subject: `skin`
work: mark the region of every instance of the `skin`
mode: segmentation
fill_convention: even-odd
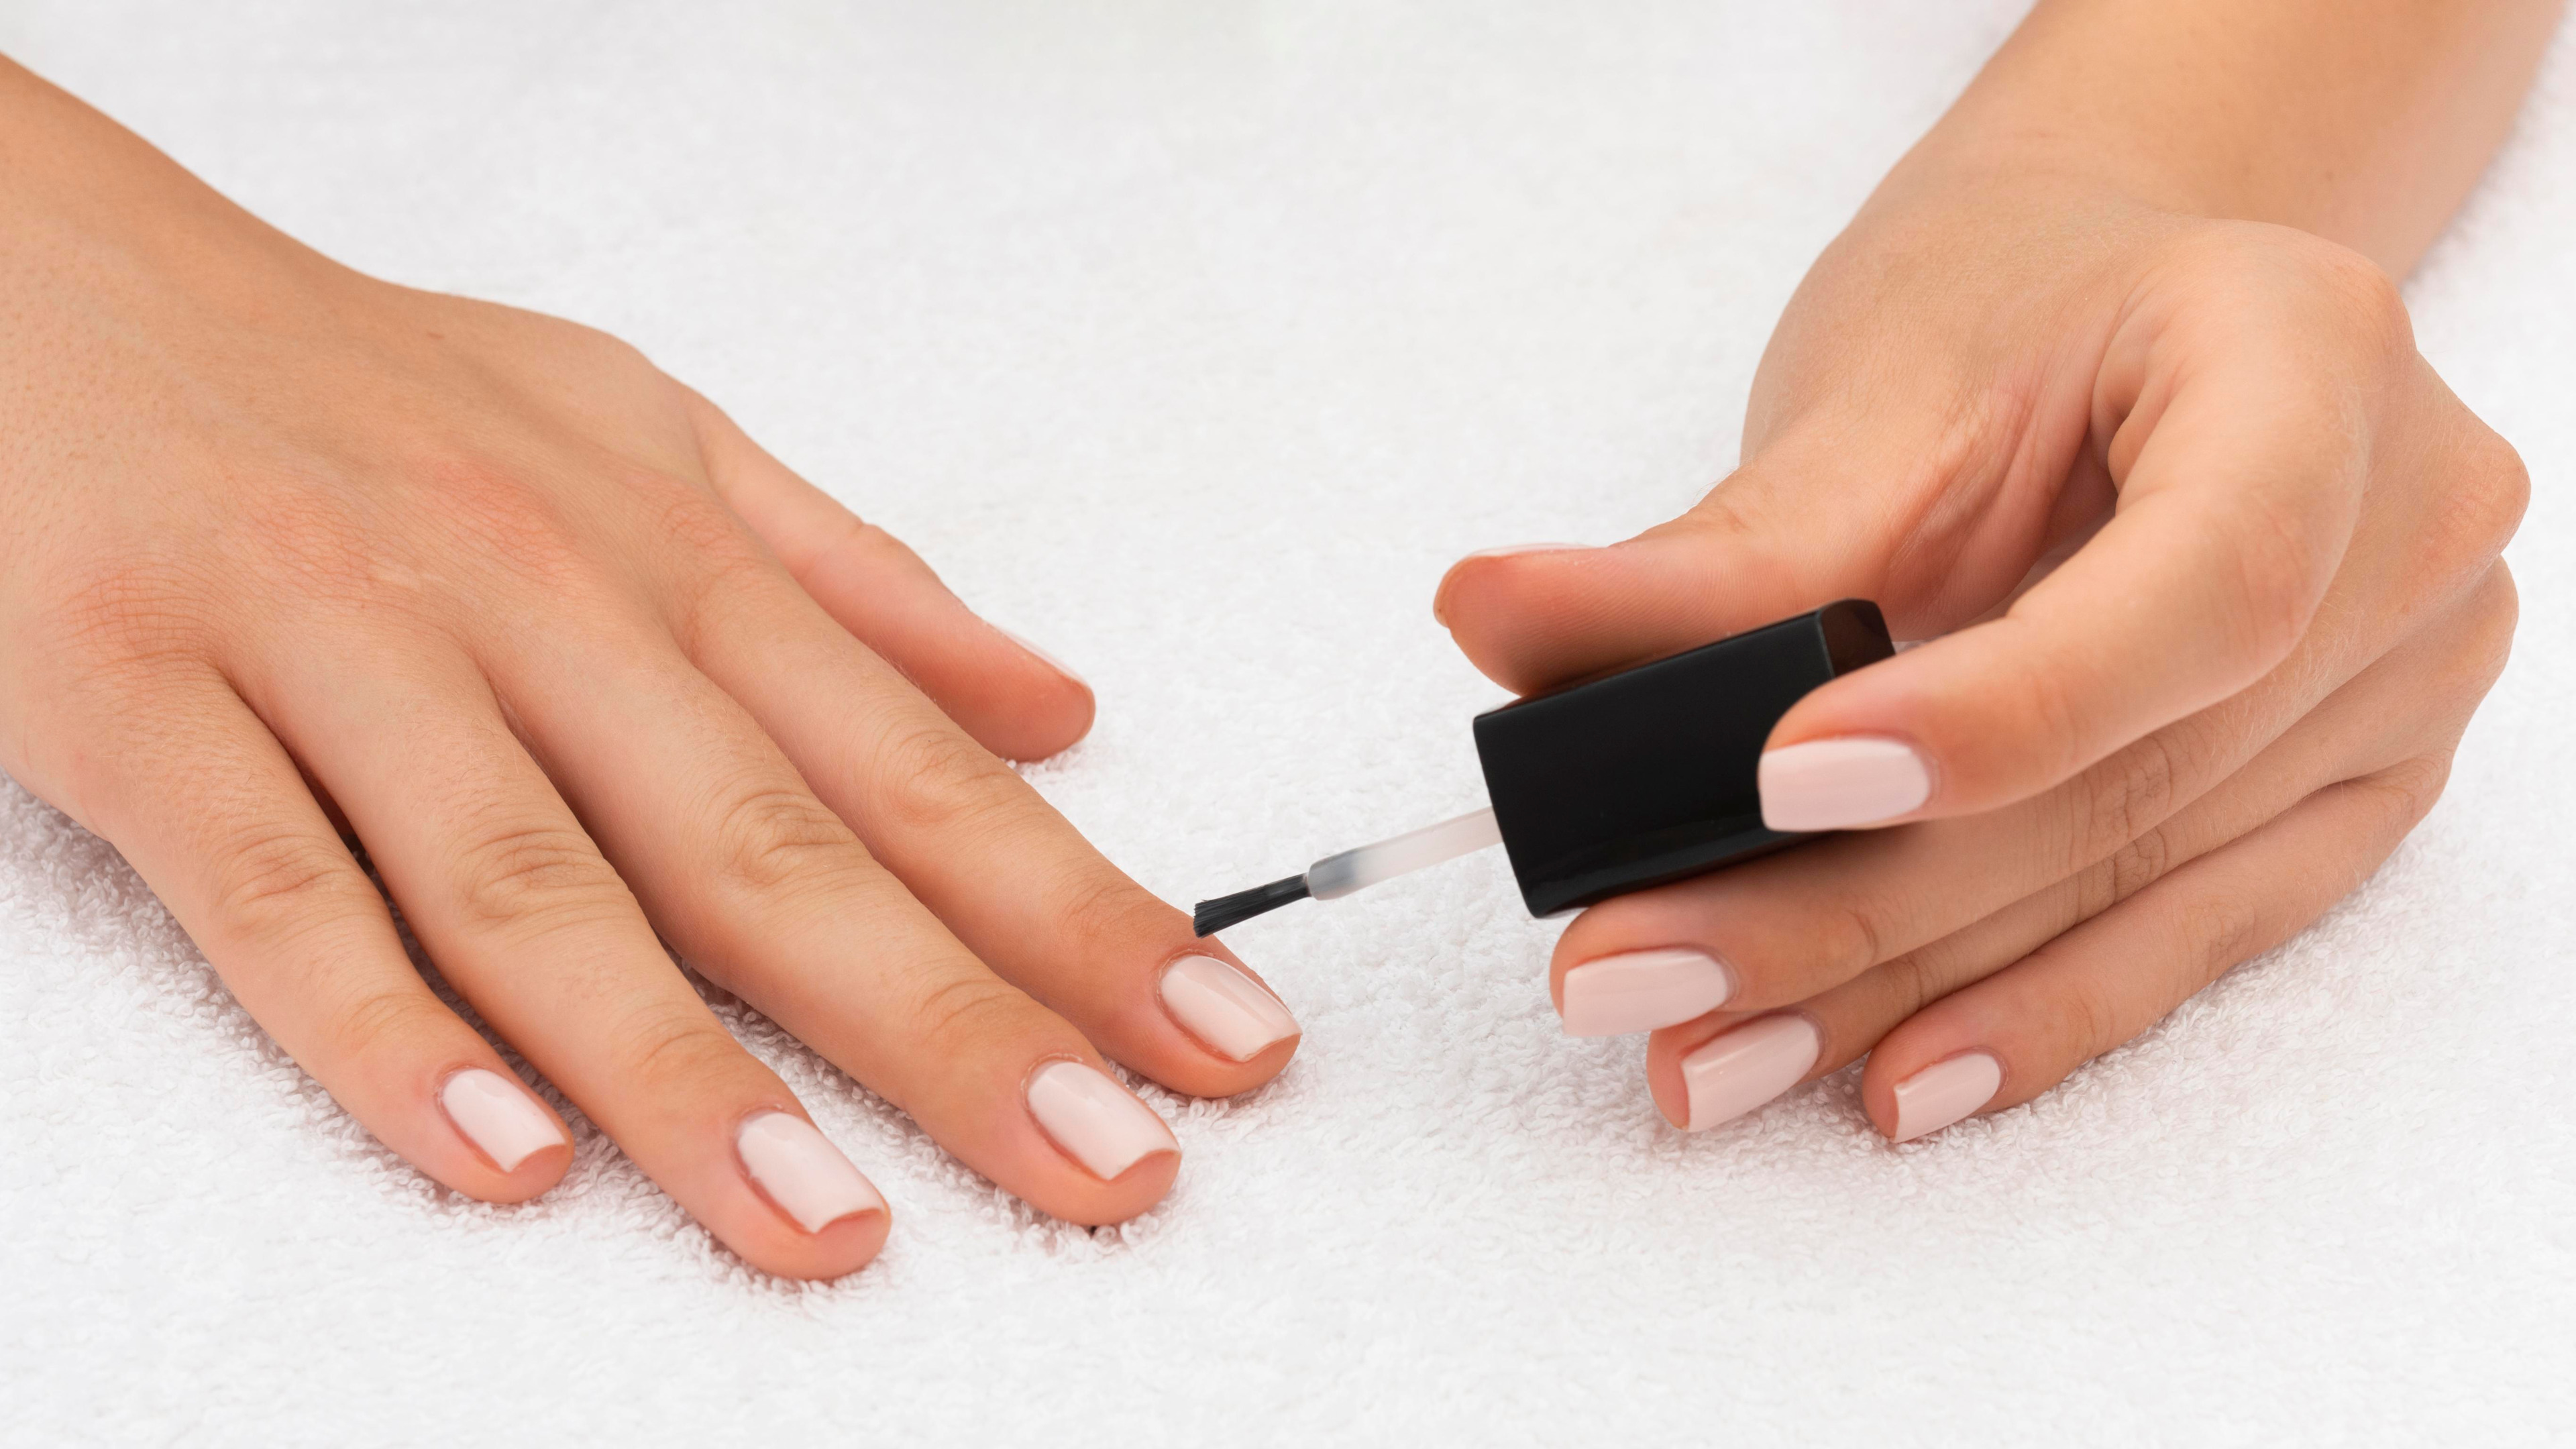
[[[459,1068],[508,1069],[411,969],[364,856],[445,976],[497,1030],[726,1244],[765,1270],[825,1278],[865,1264],[891,1228],[883,1211],[803,1230],[746,1177],[733,1132],[756,1113],[803,1109],[709,1014],[662,942],[912,1115],[959,1158],[1043,1210],[1086,1224],[1122,1220],[1164,1195],[1176,1152],[1099,1180],[1043,1136],[1020,1093],[1047,1061],[1119,1062],[1180,1092],[1223,1096],[1275,1076],[1297,1039],[1234,1063],[1182,1030],[1155,993],[1166,964],[1210,944],[1091,849],[1002,763],[1061,750],[1089,726],[1089,690],[973,615],[899,542],[854,518],[625,345],[572,323],[360,277],[264,226],[80,103],[0,61],[0,509],[0,768],[122,849],[261,1023],[380,1139],[461,1193],[518,1202],[558,1180],[568,1144],[501,1171],[443,1113],[437,1087]],[[2051,0],[1821,259],[1772,341],[1749,412],[1744,467],[1691,515],[1615,548],[1467,561],[1444,583],[1438,607],[1482,668],[1525,691],[1859,593],[1929,645],[1817,694],[1781,723],[1775,745],[1855,733],[1909,739],[1933,757],[1939,789],[1906,821],[1591,911],[1567,932],[1556,963],[1674,943],[1714,950],[1740,977],[1731,1009],[1655,1033],[1648,1076],[1678,1117],[1682,1055],[1753,1013],[1800,1010],[1824,1031],[1818,1075],[1869,1053],[1868,1110],[1891,1130],[1893,1082],[1962,1050],[1997,1053],[2008,1107],[2145,1026],[2227,966],[2287,936],[2369,873],[2435,796],[2463,723],[2503,662],[2515,616],[2500,550],[2526,494],[2520,465],[2415,356],[2389,275],[2413,264],[2502,134],[2556,9],[2543,3]]]
[[[1615,546],[1471,557],[1444,579],[1434,609],[1487,674],[1521,692],[1693,645],[1847,596],[1879,600],[1897,637],[1932,641],[1816,691],[1778,723],[1770,748],[1854,735],[1904,741],[1928,760],[1934,788],[1920,810],[1715,876],[1603,903],[1574,921],[1555,951],[1553,988],[1579,963],[1630,950],[1690,946],[1727,963],[1736,985],[1723,1010],[1652,1033],[1646,1076],[1667,1118],[1688,1120],[1684,1057],[1756,1015],[1803,1012],[1824,1041],[1810,1080],[1868,1056],[1861,1093],[1872,1124],[1896,1134],[1896,1084],[1965,1052],[1991,1053],[2004,1069],[1989,1113],[2023,1103],[2147,1028],[2232,966],[2289,938],[2370,875],[2439,795],[2463,727],[2505,663],[2517,611],[2502,549],[2528,497],[2517,455],[2455,399],[2417,352],[2396,284],[2440,230],[2506,131],[2560,9],[2538,0],[2044,0],[1945,118],[1899,164],[1806,277],[1770,341],[1749,402],[1742,466],[1685,516]]]
[[[1155,1151],[1106,1182],[1057,1148],[1031,1116],[1022,1088],[1049,1061],[1118,1062],[1181,1093],[1226,1096],[1270,1080],[1296,1050],[1293,1035],[1238,1063],[1194,1039],[1160,1004],[1160,972],[1182,954],[1230,956],[1101,857],[1002,762],[1060,751],[1090,726],[1090,690],[972,613],[907,549],[786,469],[703,399],[612,338],[550,317],[397,287],[348,271],[260,223],[76,100],[0,61],[0,308],[10,341],[0,369],[0,768],[122,850],[261,1024],[384,1143],[462,1194],[509,1203],[547,1191],[569,1164],[569,1141],[501,1171],[443,1112],[438,1086],[462,1067],[510,1072],[407,960],[360,848],[438,968],[485,1020],[716,1236],[757,1267],[802,1278],[846,1274],[879,1251],[889,1214],[863,1210],[809,1232],[771,1203],[737,1156],[735,1130],[756,1113],[804,1109],[715,1019],[662,943],[908,1113],[958,1158],[1045,1212],[1088,1225],[1130,1218],[1167,1193],[1179,1154]]]

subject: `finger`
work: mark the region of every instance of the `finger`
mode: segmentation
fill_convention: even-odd
[[[1559,938],[1553,971],[1559,983],[1595,962],[1600,986],[1638,983],[1630,1005],[1589,1004],[1582,981],[1569,996],[1569,1021],[1613,1031],[1668,1024],[1723,1002],[1732,1010],[1756,1011],[1805,1001],[2105,861],[2130,860],[2165,838],[2156,828],[2261,760],[2305,759],[2289,776],[2298,788],[2277,809],[2329,782],[2367,772],[2422,750],[2424,740],[2457,730],[2501,670],[2517,615],[2509,576],[2492,564],[2483,583],[2349,679],[2337,681],[2331,641],[2315,640],[2263,685],[2153,735],[2047,795],[1980,816],[1842,836],[1695,880],[1615,899],[1587,911]],[[1708,964],[1688,966],[1676,952],[1691,952]]]
[[[557,1116],[519,1081],[487,1042],[436,998],[406,957],[383,901],[300,781],[295,763],[221,678],[208,672],[168,673],[96,725],[85,746],[114,763],[88,795],[98,823],[198,943],[234,995],[271,1036],[381,1142],[448,1187],[486,1201],[519,1202],[553,1187],[571,1161],[572,1142]]]
[[[2457,733],[2464,710],[2419,707],[2434,696],[2421,670],[2368,674],[2226,781],[2110,857],[1953,932],[1795,1004],[1789,1011],[1810,1033],[1793,1039],[1806,1055],[1792,1059],[1784,1046],[1768,1056],[1747,1055],[1732,1033],[1774,1019],[1769,1014],[1722,1010],[1654,1033],[1649,1042],[1648,1081],[1655,1102],[1674,1124],[1703,1130],[1751,1110],[1798,1083],[1833,1073],[1870,1052],[1892,1031],[1931,1002],[2000,971],[2206,853],[2260,829],[2326,785],[2377,771]]]
[[[2448,758],[2474,707],[2501,672],[2518,611],[2509,575],[2499,563],[2465,608],[2424,646],[2391,657],[2358,678],[2224,783],[2111,857],[1949,935],[1797,1004],[1791,1012],[1807,1030],[1760,1015],[1723,1011],[1653,1034],[1648,1053],[1649,1087],[1661,1111],[1677,1125],[1707,1127],[1750,1110],[1800,1082],[1829,1074],[1879,1047],[1892,1030],[1959,988],[1989,978],[2209,852],[2248,836],[2339,782],[2401,772],[2420,760]],[[1747,1049],[1760,1041],[1774,1044],[1767,1054]],[[1734,1038],[1749,1023],[1760,1030]]]
[[[533,748],[563,787],[664,935],[696,966],[913,1117],[953,1155],[1043,1211],[1084,1224],[1122,1221],[1161,1200],[1178,1170],[1179,1147],[1159,1117],[1106,1073],[1092,1044],[1072,1026],[996,976],[878,864],[737,703],[691,666],[666,636],[641,629],[555,635],[539,655],[499,654],[495,671]]]
[[[1093,695],[1084,681],[1035,646],[974,614],[902,541],[862,520],[759,447],[715,407],[692,394],[692,411],[710,477],[727,503],[782,562],[801,587],[845,629],[898,668],[982,746],[1005,759],[1038,760],[1059,752],[1087,734],[1094,715]]]
[[[680,631],[687,654],[775,740],[826,803],[979,960],[1060,1015],[1111,1057],[1176,1090],[1203,1096],[1231,1096],[1275,1077],[1295,1052],[1300,1029],[1276,996],[1222,943],[1195,937],[1188,917],[1120,872],[1021,778],[943,718],[935,707],[782,582],[772,589],[747,580],[715,589],[700,585]]]
[[[767,1271],[804,1278],[835,1277],[865,1264],[882,1246],[891,1218],[880,1194],[822,1135],[782,1082],[736,1043],[671,963],[628,891],[513,735],[476,666],[438,640],[386,638],[348,659],[325,647],[280,652],[257,701],[288,744],[334,790],[409,922],[451,983],[688,1212],[742,1257]],[[410,661],[401,675],[367,666],[383,658]]]
[[[2428,414],[2448,404],[2411,348],[2402,307],[2382,278],[2369,303],[2355,305],[2350,287],[2268,272],[2231,278],[2230,305],[2159,317],[2151,304],[2111,347],[2101,407],[2120,504],[2101,532],[1994,621],[1973,626],[1816,690],[1779,721],[1763,758],[1760,784],[1766,823],[1783,830],[1827,830],[1989,810],[2051,788],[2155,730],[2251,686],[2302,643],[2352,540],[2379,438],[2445,432]],[[2344,633],[2376,621],[2371,612],[2328,615],[2327,628]]]
[[[1476,667],[1516,694],[1531,694],[1568,681],[1668,655],[1850,596],[1879,601],[1900,633],[1918,621],[1887,567],[1905,522],[1891,472],[1824,445],[1831,435],[1819,428],[1745,465],[1684,516],[1608,548],[1537,544],[1470,553],[1447,572],[1434,595],[1434,612]]]
[[[2064,934],[2022,962],[1936,1002],[1893,1031],[1875,1050],[1862,1082],[1863,1101],[1874,1125],[1895,1141],[1908,1141],[1972,1115],[2015,1106],[2053,1087],[2084,1062],[2134,1038],[2227,970],[2284,942],[2368,878],[2437,798],[2447,771],[2447,752],[2325,789],[2264,828],[2175,872],[2123,904]]]

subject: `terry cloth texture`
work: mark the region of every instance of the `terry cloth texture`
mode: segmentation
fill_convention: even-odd
[[[2517,659],[2470,733],[2445,801],[2384,871],[2321,924],[2030,1106],[1893,1150],[1865,1128],[1848,1074],[1696,1138],[1663,1127],[1642,1092],[1638,1040],[1569,1040],[1546,1004],[1548,946],[1492,853],[1339,903],[1293,907],[1230,935],[1304,1021],[1300,1060],[1269,1090],[1222,1103],[1152,1093],[1189,1152],[1179,1190],[1145,1218],[1095,1233],[1041,1218],[956,1165],[899,1115],[759,1020],[724,1010],[895,1204],[897,1233],[877,1265],[828,1287],[765,1279],[713,1244],[575,1113],[578,1160],[557,1192],[519,1209],[459,1200],[379,1148],[260,1034],[115,852],[13,786],[0,799],[0,1442],[320,1444],[2531,1442],[2576,1434],[2576,1140],[2571,1140],[2576,780],[2576,45],[2562,37],[2516,138],[2409,292],[2432,361],[2530,460],[2536,501],[2512,554],[2527,602]],[[628,338],[1099,688],[1096,733],[1030,778],[1117,861],[1183,905],[1479,803],[1467,717],[1498,699],[1428,616],[1442,568],[1481,545],[1618,538],[1682,509],[1732,463],[1748,376],[1801,270],[2012,25],[2015,4],[1261,5],[1230,0],[892,5],[15,3],[0,10],[0,47],[101,106],[282,228],[371,273],[573,316]]]

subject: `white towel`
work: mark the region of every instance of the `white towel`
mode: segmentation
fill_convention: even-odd
[[[1041,1218],[958,1167],[901,1118],[766,1025],[729,1016],[896,1204],[897,1233],[877,1265],[829,1287],[760,1278],[713,1244],[576,1115],[579,1158],[559,1190],[515,1210],[458,1200],[379,1148],[264,1039],[113,851],[12,787],[0,805],[0,1439],[12,1443],[722,1443],[2527,1442],[2576,1433],[2576,1103],[2571,732],[2576,712],[2576,45],[2562,39],[2514,143],[2411,291],[2428,353],[2531,461],[2537,500],[2512,555],[2527,599],[2518,657],[2469,736],[2447,799],[2383,873],[2321,925],[2031,1106],[1892,1150],[1865,1127],[1845,1076],[1697,1138],[1661,1126],[1640,1087],[1638,1042],[1568,1040],[1545,1002],[1547,946],[1492,855],[1232,933],[1306,1024],[1300,1060],[1270,1089],[1227,1103],[1155,1094],[1189,1152],[1169,1202],[1125,1227],[1091,1233]],[[1119,862],[1181,904],[1477,803],[1468,715],[1496,699],[1428,617],[1445,562],[1484,544],[1621,537],[1684,506],[1731,462],[1749,370],[1802,267],[2014,21],[2010,3],[1279,6],[1216,0],[892,7],[455,3],[427,7],[20,0],[0,12],[0,47],[96,102],[289,231],[378,274],[568,314],[630,337],[1099,688],[1097,732],[1032,778]]]

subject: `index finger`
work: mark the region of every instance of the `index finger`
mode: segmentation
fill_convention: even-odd
[[[2003,614],[1826,685],[1794,707],[1774,730],[1759,773],[1765,821],[1777,830],[1816,831],[1982,812],[2047,790],[2159,728],[2242,691],[2283,662],[2307,631],[2353,535],[2369,467],[2371,413],[2391,386],[2392,361],[2414,359],[2401,313],[2293,295],[2256,308],[2202,306],[2183,315],[2142,318],[2110,349],[2095,407],[2120,501],[2101,531]]]

